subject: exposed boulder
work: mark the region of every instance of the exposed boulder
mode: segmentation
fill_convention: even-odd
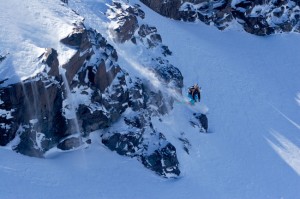
[[[148,168],[149,168],[154,171],[160,175],[167,177],[173,177],[178,176],[180,175],[179,164],[176,153],[176,149],[172,144],[168,143],[167,145],[162,148],[158,150],[156,150],[151,154],[148,156],[142,156],[142,163]]]
[[[147,111],[142,114],[125,116],[121,122],[126,126],[126,129],[122,129],[110,131],[102,135],[102,143],[112,150],[117,152],[118,154],[133,157],[135,157],[142,162],[144,166],[152,170],[158,174],[165,177],[175,177],[180,175],[179,164],[176,152],[176,148],[172,144],[168,142],[163,134],[154,130],[151,120],[149,116],[147,116]]]
[[[194,113],[193,116],[195,117],[190,120],[190,124],[194,127],[195,127],[199,128],[200,132],[207,132],[208,130],[208,119],[206,115],[201,113]]]
[[[0,54],[0,63],[7,57],[5,56]]]
[[[142,37],[147,37],[145,36],[149,35],[153,33],[156,33],[157,31],[156,27],[152,27],[146,24],[142,24],[139,29],[138,32],[138,34]]]
[[[77,48],[80,48],[83,42],[86,38],[87,37],[85,28],[83,26],[79,27],[81,26],[74,28],[73,32],[66,37],[62,39],[61,40],[62,43],[69,46]]]
[[[78,49],[77,51],[66,64],[65,63],[62,67],[66,69],[66,76],[68,83],[70,83],[79,70],[84,64],[94,53],[93,49],[92,48],[92,44],[89,39],[88,34],[88,32],[83,25],[80,26],[76,26],[71,34],[69,35],[65,38],[61,40],[61,42],[67,45],[73,46],[77,48]]]
[[[58,55],[56,50],[51,48],[47,48],[45,53],[44,54],[44,58],[43,63],[50,67],[50,71],[47,73],[51,76],[59,77],[59,68]]]
[[[65,139],[58,144],[57,147],[58,148],[65,151],[68,150],[76,149],[77,148],[83,145],[84,143],[81,137],[69,137]]]
[[[112,136],[102,139],[102,143],[107,146],[110,150],[115,151],[119,154],[122,155],[126,155],[131,156],[133,157],[137,155],[137,153],[141,148],[142,139],[142,135],[141,133],[129,132],[128,134],[124,134],[116,133],[112,134]]]

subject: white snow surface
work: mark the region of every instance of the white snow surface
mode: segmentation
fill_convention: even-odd
[[[0,71],[1,75],[0,80],[8,79],[5,84],[15,83],[27,78],[35,75],[43,69],[42,65],[38,61],[38,57],[45,52],[45,48],[53,48],[58,51],[60,64],[65,63],[76,51],[60,43],[60,40],[72,32],[74,26],[73,23],[81,21],[83,18],[75,14],[72,10],[68,8],[59,0],[53,0],[49,1],[45,0],[26,0],[22,1],[18,0],[0,0],[0,22],[1,26],[0,33],[0,54],[7,55],[7,57],[0,66]]]
[[[92,144],[88,148],[68,153],[53,152],[44,159],[26,157],[0,147],[0,177],[0,191],[2,199],[19,198],[56,198],[110,198],[173,198],[204,198],[215,199],[226,198],[235,199],[300,198],[300,192],[300,93],[300,55],[300,34],[283,34],[264,37],[259,37],[235,30],[220,31],[213,27],[200,24],[180,22],[162,17],[142,5],[146,15],[146,22],[157,27],[158,31],[162,36],[163,41],[174,54],[168,59],[183,72],[185,88],[198,82],[202,89],[202,101],[197,106],[190,106],[180,101],[176,103],[174,110],[160,121],[153,119],[154,126],[165,134],[168,140],[176,147],[182,173],[179,179],[164,179],[146,169],[135,159],[120,156],[103,146],[97,131],[92,136]],[[96,29],[104,35],[109,36],[107,29],[109,25],[101,13],[105,6],[103,1],[69,0],[70,6],[86,19],[87,25]],[[120,66],[133,73],[138,74],[139,63],[146,59],[140,49],[128,48],[129,44],[114,44],[119,52]],[[194,110],[206,110],[209,106],[208,118],[209,124],[209,133],[200,133],[188,123]],[[183,136],[191,142],[190,155],[185,153],[178,138]],[[59,3],[55,9],[61,9]],[[145,72],[142,78],[148,78]]]

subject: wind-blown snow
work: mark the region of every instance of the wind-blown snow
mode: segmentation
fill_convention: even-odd
[[[279,144],[277,144],[269,140],[268,141],[269,143],[272,147],[282,158],[290,167],[294,169],[296,173],[300,176],[300,148],[291,141],[286,138],[282,135],[277,132],[272,132],[273,135]]]
[[[14,198],[23,197],[25,192],[28,198],[97,198],[218,198],[243,198],[247,199],[274,198],[300,198],[300,190],[299,162],[300,134],[299,125],[300,105],[300,65],[300,34],[284,34],[265,37],[259,37],[236,31],[220,31],[207,25],[180,22],[161,17],[143,5],[142,7],[146,14],[146,22],[157,27],[164,44],[168,45],[173,54],[169,60],[183,72],[185,88],[198,82],[202,89],[202,101],[195,108],[180,101],[175,103],[175,109],[161,120],[152,119],[157,130],[164,133],[169,141],[176,146],[182,174],[180,179],[164,179],[147,170],[135,160],[112,153],[101,144],[97,132],[92,139],[93,143],[88,149],[62,154],[43,160],[22,156],[0,148],[0,155],[3,159],[0,164],[1,181],[0,186],[1,198]],[[69,0],[70,6],[86,19],[87,25],[96,29],[107,36],[106,22],[101,14],[105,5],[100,1]],[[128,60],[119,52],[120,66],[134,73],[134,67],[130,63],[140,64],[146,58],[138,50],[128,49],[129,44],[115,44],[117,50],[125,53],[134,60]],[[209,130],[207,134],[199,132],[189,124],[193,111],[204,109],[209,106]],[[182,142],[177,138],[187,138],[191,143],[189,156],[183,149]]]
[[[66,7],[58,0],[53,0],[49,1],[45,0],[35,0],[25,1],[13,0],[7,1],[1,0],[0,7],[0,22],[1,26],[0,33],[0,53],[6,54],[9,53],[4,61],[0,66],[0,72],[1,74],[0,81],[8,78],[7,84],[14,83],[35,75],[43,69],[38,62],[38,57],[45,52],[45,48],[53,48],[58,51],[60,64],[65,63],[76,51],[67,47],[59,42],[60,40],[69,34],[74,26],[73,23],[81,21],[82,17],[78,16],[70,9]]]

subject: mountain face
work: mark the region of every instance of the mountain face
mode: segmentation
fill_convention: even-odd
[[[91,144],[90,133],[97,131],[103,145],[121,155],[135,158],[148,168],[160,175],[166,177],[175,177],[181,174],[175,146],[165,137],[164,132],[158,131],[152,120],[161,121],[163,116],[169,113],[173,109],[174,103],[178,101],[178,96],[182,97],[183,77],[182,72],[167,59],[172,55],[172,51],[163,43],[163,39],[156,27],[148,24],[144,20],[147,16],[138,4],[131,5],[120,1],[114,1],[108,6],[105,16],[109,23],[109,34],[113,41],[109,42],[110,38],[85,24],[85,20],[78,20],[73,23],[73,30],[66,36],[58,39],[63,48],[69,48],[73,50],[72,56],[64,63],[60,62],[60,57],[64,55],[53,46],[49,46],[35,59],[41,69],[37,74],[16,83],[7,83],[8,78],[0,79],[0,146],[9,146],[15,151],[25,155],[44,158],[48,152],[53,150],[66,151],[87,147]],[[267,35],[280,32],[299,32],[299,2],[293,1],[205,1],[201,0],[189,1],[170,1],[142,0],[140,1],[162,15],[179,20],[190,21],[200,20],[209,25],[214,25],[221,30],[228,28],[236,20],[247,32],[258,35]],[[118,49],[118,45],[126,45],[133,49],[141,49],[141,55],[148,58],[140,64],[134,63],[122,50]],[[208,128],[208,121],[205,114],[194,112],[189,125],[206,132]],[[119,53],[142,74],[136,75],[126,69],[119,60]],[[4,53],[0,51],[0,67],[9,68],[8,61],[14,52],[8,52]],[[183,145],[184,150],[189,153],[190,141],[183,136],[179,138]],[[152,79],[143,78],[143,73],[147,73]],[[62,1],[62,6],[67,7],[68,1]],[[73,15],[77,14],[69,8]]]
[[[116,43],[129,43],[144,50],[152,58],[142,67],[149,73],[153,74],[161,85],[158,89],[149,81],[129,73],[118,63],[118,52],[107,40],[104,36],[95,30],[85,26],[84,21],[77,21],[74,25],[73,30],[64,38],[59,38],[61,45],[73,49],[74,53],[66,63],[60,63],[58,58],[60,55],[58,51],[50,46],[37,59],[38,64],[43,70],[36,75],[16,83],[5,85],[6,79],[0,81],[0,146],[11,145],[13,150],[28,156],[44,157],[47,152],[54,149],[65,151],[86,147],[91,143],[89,136],[92,131],[101,130],[99,134],[104,145],[121,155],[135,157],[146,167],[165,177],[172,177],[180,175],[179,164],[176,153],[176,149],[166,138],[163,132],[157,131],[152,122],[152,118],[159,118],[172,110],[173,104],[176,99],[168,90],[180,95],[183,84],[183,77],[180,71],[168,61],[167,57],[173,53],[162,43],[162,39],[156,28],[143,22],[145,14],[137,4],[133,6],[119,2],[113,2],[106,14],[113,24],[110,30]],[[207,119],[205,115],[195,115],[194,125],[201,129],[207,130]],[[5,67],[5,62],[1,63],[9,54],[0,56],[0,64]]]
[[[140,0],[147,6],[164,16],[179,20],[188,21],[192,22],[198,20],[202,21],[208,25],[213,25],[222,30],[228,28],[233,22],[237,22],[242,26],[244,30],[252,34],[263,36],[264,35],[269,35],[274,33],[289,32],[299,32],[300,28],[299,26],[300,10],[300,2],[295,0],[266,0],[268,1],[256,0],[251,1],[247,0],[217,0],[213,1],[203,0],[186,0],[182,1],[176,0],[158,1],[160,0]]]

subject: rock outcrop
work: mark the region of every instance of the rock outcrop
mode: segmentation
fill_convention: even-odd
[[[63,64],[59,63],[57,50],[49,47],[39,58],[39,63],[43,70],[35,76],[21,82],[2,87],[0,81],[0,145],[4,146],[11,142],[12,149],[23,154],[36,157],[44,157],[45,153],[51,149],[59,149],[65,151],[85,147],[92,142],[89,138],[91,132],[102,129],[100,136],[104,145],[119,154],[135,158],[148,168],[160,175],[166,177],[175,177],[180,175],[179,163],[175,146],[167,140],[163,132],[157,130],[153,123],[153,118],[159,118],[168,113],[172,109],[175,98],[171,93],[176,92],[180,95],[183,84],[183,77],[178,68],[169,63],[167,57],[173,53],[163,44],[163,40],[155,27],[144,23],[145,14],[138,5],[131,6],[125,3],[113,2],[108,13],[109,18],[117,24],[110,30],[115,36],[116,42],[122,43],[130,42],[142,49],[142,54],[152,59],[141,63],[141,67],[151,75],[155,82],[145,78],[132,76],[118,64],[119,55],[114,47],[99,33],[95,30],[86,28],[82,22],[75,23],[73,31],[67,36],[61,39],[61,43],[75,50],[74,55],[70,57],[68,62]],[[204,116],[199,116],[199,127],[207,128]]]
[[[60,78],[57,73],[58,71],[58,67],[57,52],[53,49],[48,49],[46,53],[44,54],[42,62],[50,64],[45,66],[44,71],[33,78],[31,78],[19,83],[10,85],[4,88],[0,88],[0,98],[1,100],[0,109],[3,114],[0,115],[0,144],[4,146],[18,135],[20,140],[14,149],[19,152],[27,155],[40,157],[47,150],[57,143],[58,140],[64,136],[66,129],[66,124],[64,119],[62,116],[62,94],[62,89],[60,85]]]
[[[151,117],[148,111],[142,108],[142,111],[136,112],[132,112],[129,114],[125,114],[122,119],[118,124],[118,126],[127,126],[123,129],[117,128],[112,128],[107,131],[102,137],[102,142],[110,149],[117,152],[118,154],[132,157],[136,157],[148,168],[165,177],[175,177],[180,174],[179,165],[176,153],[176,148],[169,142],[166,139],[162,132],[157,132],[151,122]]]
[[[116,150],[119,154],[137,158],[148,168],[165,177],[178,176],[180,172],[175,147],[169,143],[161,132],[156,132],[151,122],[151,116],[166,113],[170,104],[161,91],[153,89],[150,85],[138,78],[131,77],[117,64],[118,56],[116,51],[105,39],[102,35],[93,30],[88,30],[81,24],[75,27],[73,32],[60,42],[77,50],[68,63],[64,64],[61,70],[58,58],[58,52],[54,49],[48,48],[40,58],[40,63],[44,68],[43,72],[25,81],[0,88],[0,145],[4,146],[11,142],[15,151],[27,155],[37,157],[43,157],[45,152],[54,147],[63,150],[72,150],[86,144],[84,140],[88,138],[90,132],[100,129],[106,129],[102,135],[102,142],[112,150]],[[112,130],[116,121],[124,121],[125,130]],[[183,81],[180,72],[177,68],[176,70],[180,76],[179,81]],[[164,77],[166,82],[173,75]],[[130,112],[134,113],[138,117],[131,117]]]
[[[260,36],[283,32],[299,32],[300,28],[299,26],[300,10],[300,2],[295,0],[273,0],[267,1],[257,0],[253,1],[245,0],[234,1],[224,0],[217,0],[213,1],[205,0],[182,0],[184,1],[174,0],[161,1],[155,0],[140,0],[146,5],[162,15],[168,17],[178,20],[191,21],[189,22],[199,20],[209,25],[215,25],[218,29],[222,30],[230,26],[234,22],[241,24],[245,31]]]

